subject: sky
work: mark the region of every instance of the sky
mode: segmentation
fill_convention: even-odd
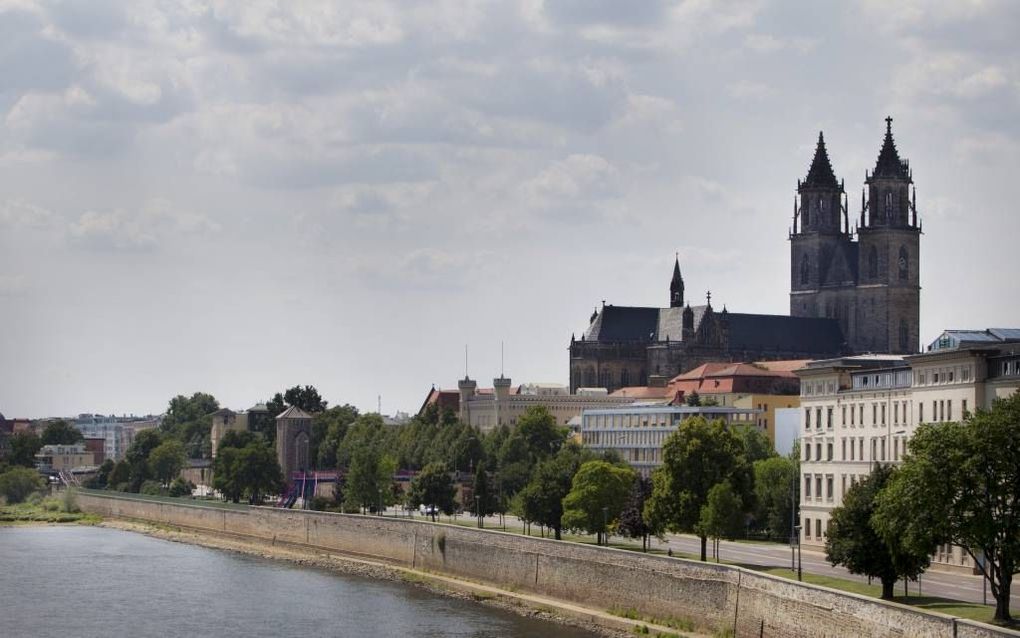
[[[242,410],[294,384],[314,384],[331,404],[351,403],[363,410],[416,411],[431,386],[454,387],[466,369],[484,387],[502,370],[516,382],[567,382],[569,337],[581,333],[597,304],[666,306],[674,253],[679,253],[689,301],[700,303],[706,293],[733,312],[787,313],[789,300],[789,229],[797,180],[806,175],[820,129],[856,217],[865,172],[874,166],[889,115],[898,147],[913,169],[921,221],[921,339],[928,343],[944,328],[1020,327],[1017,244],[1020,222],[1014,191],[1020,158],[1020,2],[908,0],[840,3],[694,0],[630,3],[605,0],[490,2],[137,1],[133,2],[0,0],[0,411],[10,418],[100,413],[161,413],[173,395],[209,391],[226,406]]]

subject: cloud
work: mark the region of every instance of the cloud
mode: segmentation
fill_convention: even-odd
[[[0,298],[12,298],[25,296],[28,291],[28,286],[27,281],[24,275],[11,275],[0,273]]]
[[[615,190],[615,182],[619,172],[611,163],[601,156],[586,154],[574,154],[549,166],[540,173],[522,185],[522,190],[534,203],[547,206],[563,202],[573,203],[579,200],[589,200],[612,194]]]
[[[54,214],[47,209],[23,200],[7,200],[0,203],[0,227],[17,228],[44,228],[52,225],[58,221]]]
[[[97,250],[132,251],[146,251],[159,248],[169,241],[189,237],[197,237],[216,232],[220,229],[219,225],[203,215],[179,210],[166,200],[156,199],[147,202],[137,210],[87,211],[68,227],[71,242],[84,247]]]

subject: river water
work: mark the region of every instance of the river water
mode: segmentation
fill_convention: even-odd
[[[284,636],[307,637],[417,636],[430,637],[591,637],[590,632],[524,617],[469,601],[445,597],[406,584],[346,575],[152,538],[144,535],[112,529],[68,526],[0,528],[0,636],[14,637],[219,637]]]

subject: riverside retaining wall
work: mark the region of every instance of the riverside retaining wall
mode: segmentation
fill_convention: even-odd
[[[148,521],[352,555],[485,583],[517,591],[532,592],[602,610],[634,610],[643,617],[684,618],[707,630],[735,630],[735,636],[792,636],[796,637],[899,636],[978,638],[1020,637],[1020,633],[844,592],[801,583],[736,567],[698,562],[599,547],[414,520],[268,508],[224,508],[81,491],[77,499],[82,510],[112,517]]]

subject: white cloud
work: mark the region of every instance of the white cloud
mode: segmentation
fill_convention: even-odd
[[[618,172],[614,166],[601,156],[586,154],[575,154],[554,163],[533,178],[522,185],[522,189],[535,203],[548,205],[558,201],[572,201],[592,199],[613,191]]]
[[[43,228],[54,224],[57,220],[53,213],[47,209],[23,200],[7,200],[0,203],[0,227],[17,228]]]
[[[68,228],[72,242],[86,247],[103,250],[148,250],[160,247],[167,241],[190,236],[201,236],[217,232],[220,227],[206,216],[176,209],[168,200],[152,199],[136,210],[86,211]]]

